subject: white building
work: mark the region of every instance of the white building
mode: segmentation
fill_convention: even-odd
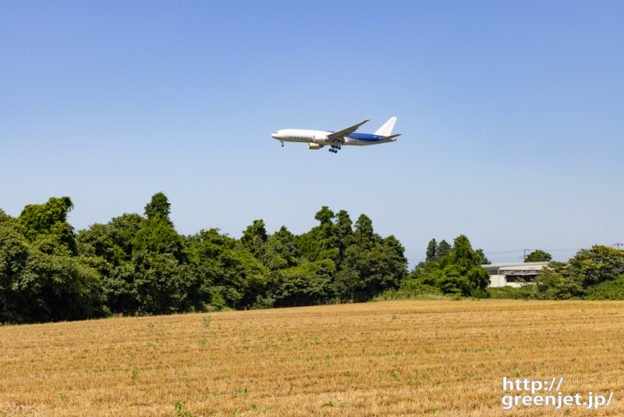
[[[483,268],[487,271],[490,276],[490,287],[505,287],[503,286],[519,287],[527,282],[532,282],[539,273],[549,262],[531,262],[527,263],[505,263],[482,265]]]

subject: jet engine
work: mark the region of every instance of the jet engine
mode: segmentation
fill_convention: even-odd
[[[310,150],[317,150],[321,149],[324,145],[322,145],[314,143],[308,143],[309,149]]]

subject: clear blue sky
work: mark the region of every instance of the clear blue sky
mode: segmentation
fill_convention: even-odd
[[[272,233],[283,224],[298,234],[315,225],[314,213],[324,205],[349,211],[353,219],[366,212],[381,235],[395,234],[401,241],[412,264],[423,258],[426,244],[433,237],[450,241],[464,233],[494,261],[520,261],[522,252],[499,253],[526,248],[554,250],[554,257],[567,260],[579,248],[624,241],[624,163],[624,1],[554,1],[256,2],[156,1],[0,1],[0,208],[16,217],[25,204],[45,202],[50,196],[70,196],[76,206],[69,219],[78,230],[128,212],[141,213],[153,193],[163,191],[172,202],[172,218],[179,232],[189,234],[215,226],[235,237],[256,218],[263,218]],[[345,148],[336,155],[297,144],[280,145],[269,134],[280,128],[315,128],[337,130],[369,118],[362,131],[371,133],[393,114],[399,117],[395,130],[403,135],[396,143],[365,148]]]

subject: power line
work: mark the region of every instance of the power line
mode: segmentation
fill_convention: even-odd
[[[492,254],[501,254],[525,252],[531,251],[531,249],[517,249],[513,250],[504,251],[490,252],[483,252],[487,255]],[[576,248],[573,248],[569,249],[540,249],[547,252],[566,252],[577,251],[580,249]],[[619,244],[623,246],[624,246],[624,243]]]
[[[517,252],[521,252],[524,250],[520,249],[516,249],[518,250],[501,251],[495,252],[483,252],[487,255],[498,254],[515,253]]]

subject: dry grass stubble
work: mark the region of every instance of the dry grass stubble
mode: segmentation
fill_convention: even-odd
[[[285,416],[390,416],[431,414],[443,416],[556,415],[622,415],[624,411],[624,302],[422,301],[389,302],[252,311],[115,319],[0,327],[0,415],[5,416]],[[519,407],[507,412],[501,407],[502,376],[542,380],[563,376],[563,394],[614,393],[611,406],[596,411],[573,407],[557,411],[542,407]]]

